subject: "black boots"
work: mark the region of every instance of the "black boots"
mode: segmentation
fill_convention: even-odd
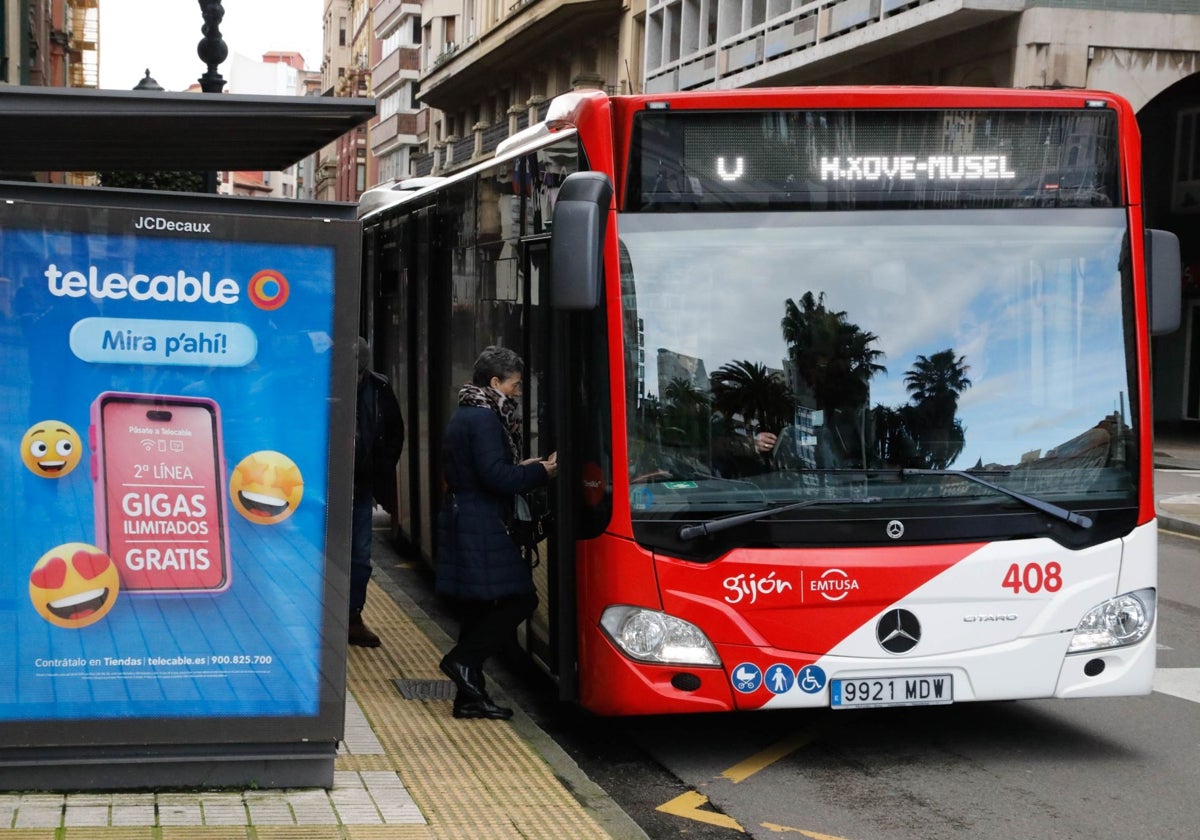
[[[513,710],[496,704],[486,692],[482,671],[459,662],[447,654],[439,664],[440,669],[456,685],[456,693],[453,705],[453,717],[463,719],[480,718],[506,720],[512,717]]]
[[[361,615],[361,611],[355,611],[350,614],[348,633],[348,642],[352,645],[371,648],[381,646],[381,639],[365,625]]]
[[[514,710],[496,704],[486,695],[480,699],[472,699],[464,700],[462,691],[456,695],[452,711],[453,717],[461,719],[482,718],[498,720],[507,720],[511,718]]]

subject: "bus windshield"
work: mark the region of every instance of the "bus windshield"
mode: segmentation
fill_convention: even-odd
[[[624,316],[631,501],[634,519],[709,512],[713,515],[819,497],[871,497],[902,504],[1008,499],[953,472],[969,471],[995,485],[1062,504],[1122,504],[1132,500],[1136,486],[1135,371],[1127,227],[1123,210],[1107,208],[835,211],[831,212],[629,213],[620,216],[621,282]]]

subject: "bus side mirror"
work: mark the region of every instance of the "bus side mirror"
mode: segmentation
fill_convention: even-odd
[[[1147,286],[1149,294],[1150,330],[1152,335],[1160,335],[1172,332],[1179,328],[1181,322],[1182,294],[1181,287],[1182,269],[1178,237],[1169,231],[1148,229],[1145,233]]]
[[[550,259],[551,281],[551,304],[555,309],[588,310],[600,305],[603,273],[603,250],[608,212],[612,196],[612,186],[607,176],[599,172],[586,171],[569,174],[560,187],[552,215]]]

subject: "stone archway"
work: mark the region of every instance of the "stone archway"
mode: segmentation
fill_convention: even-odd
[[[1154,408],[1157,426],[1174,431],[1184,427],[1189,434],[1200,434],[1200,66],[1195,72],[1165,87],[1137,110],[1142,139],[1144,209],[1147,226],[1173,231],[1179,239],[1184,273],[1180,284],[1183,318],[1182,327],[1174,333],[1154,338],[1153,366]]]
[[[1129,101],[1137,112],[1162,92],[1200,72],[1200,51],[1160,49],[1142,49],[1119,47],[1089,47],[1086,87],[1118,93]]]

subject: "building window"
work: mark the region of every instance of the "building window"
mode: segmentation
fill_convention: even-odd
[[[346,19],[343,17],[339,19],[339,40],[338,45],[343,47],[347,45],[347,38]]]

